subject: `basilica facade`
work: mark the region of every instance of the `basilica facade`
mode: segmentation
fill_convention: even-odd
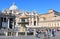
[[[45,14],[39,14],[35,11],[30,12],[21,10],[19,10],[17,6],[15,5],[17,4],[12,4],[12,6],[10,6],[10,8],[2,10],[0,13],[0,30],[1,32],[0,33],[5,35],[8,36],[20,36],[18,35],[23,33],[27,34],[25,33],[30,27],[30,29],[34,29],[47,28],[54,28],[52,29],[59,28],[60,26],[60,12],[58,12],[54,10],[50,9],[51,10],[47,10],[49,11]],[[34,32],[35,32],[35,31],[34,30]]]

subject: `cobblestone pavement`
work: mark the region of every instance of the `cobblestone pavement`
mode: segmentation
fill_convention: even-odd
[[[40,38],[36,38],[38,37],[31,35],[33,36],[21,36],[17,37],[13,36],[15,37],[7,36],[9,37],[5,36],[0,36],[0,39],[43,39],[43,36],[41,34]],[[50,37],[50,39],[60,39],[60,31],[56,33],[55,32],[56,36],[54,37]]]

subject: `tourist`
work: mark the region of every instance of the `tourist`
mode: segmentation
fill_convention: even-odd
[[[40,38],[40,32],[38,31],[36,31],[36,37]]]
[[[54,29],[52,29],[51,32],[51,36],[53,36],[54,38],[55,34]]]
[[[52,35],[55,36],[55,33],[53,29],[52,31]]]

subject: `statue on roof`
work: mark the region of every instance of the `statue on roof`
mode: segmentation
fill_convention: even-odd
[[[14,2],[12,5],[13,6],[10,6],[9,10],[18,10],[18,8]]]

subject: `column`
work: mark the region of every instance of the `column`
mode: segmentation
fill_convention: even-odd
[[[11,35],[12,37],[12,33],[11,31]]]
[[[30,16],[29,18],[29,27],[30,25]]]
[[[4,19],[3,17],[3,21],[4,23]]]
[[[18,32],[16,32],[16,36],[18,36]]]
[[[25,36],[27,36],[27,33],[29,28],[27,27],[25,32]]]
[[[32,16],[32,26],[34,26],[34,18]]]
[[[13,26],[12,26],[14,30],[14,21],[13,23]]]
[[[13,30],[15,26],[15,20],[13,18]]]
[[[34,29],[34,33],[33,33],[35,37],[36,33],[36,29]]]
[[[9,33],[5,32],[6,36],[8,36],[8,34]]]
[[[25,36],[27,36],[27,29],[25,32]]]
[[[59,28],[60,26],[60,20],[59,22]]]
[[[38,22],[37,21],[37,15],[36,18],[36,27]]]
[[[9,27],[9,18],[8,20],[8,29]]]

